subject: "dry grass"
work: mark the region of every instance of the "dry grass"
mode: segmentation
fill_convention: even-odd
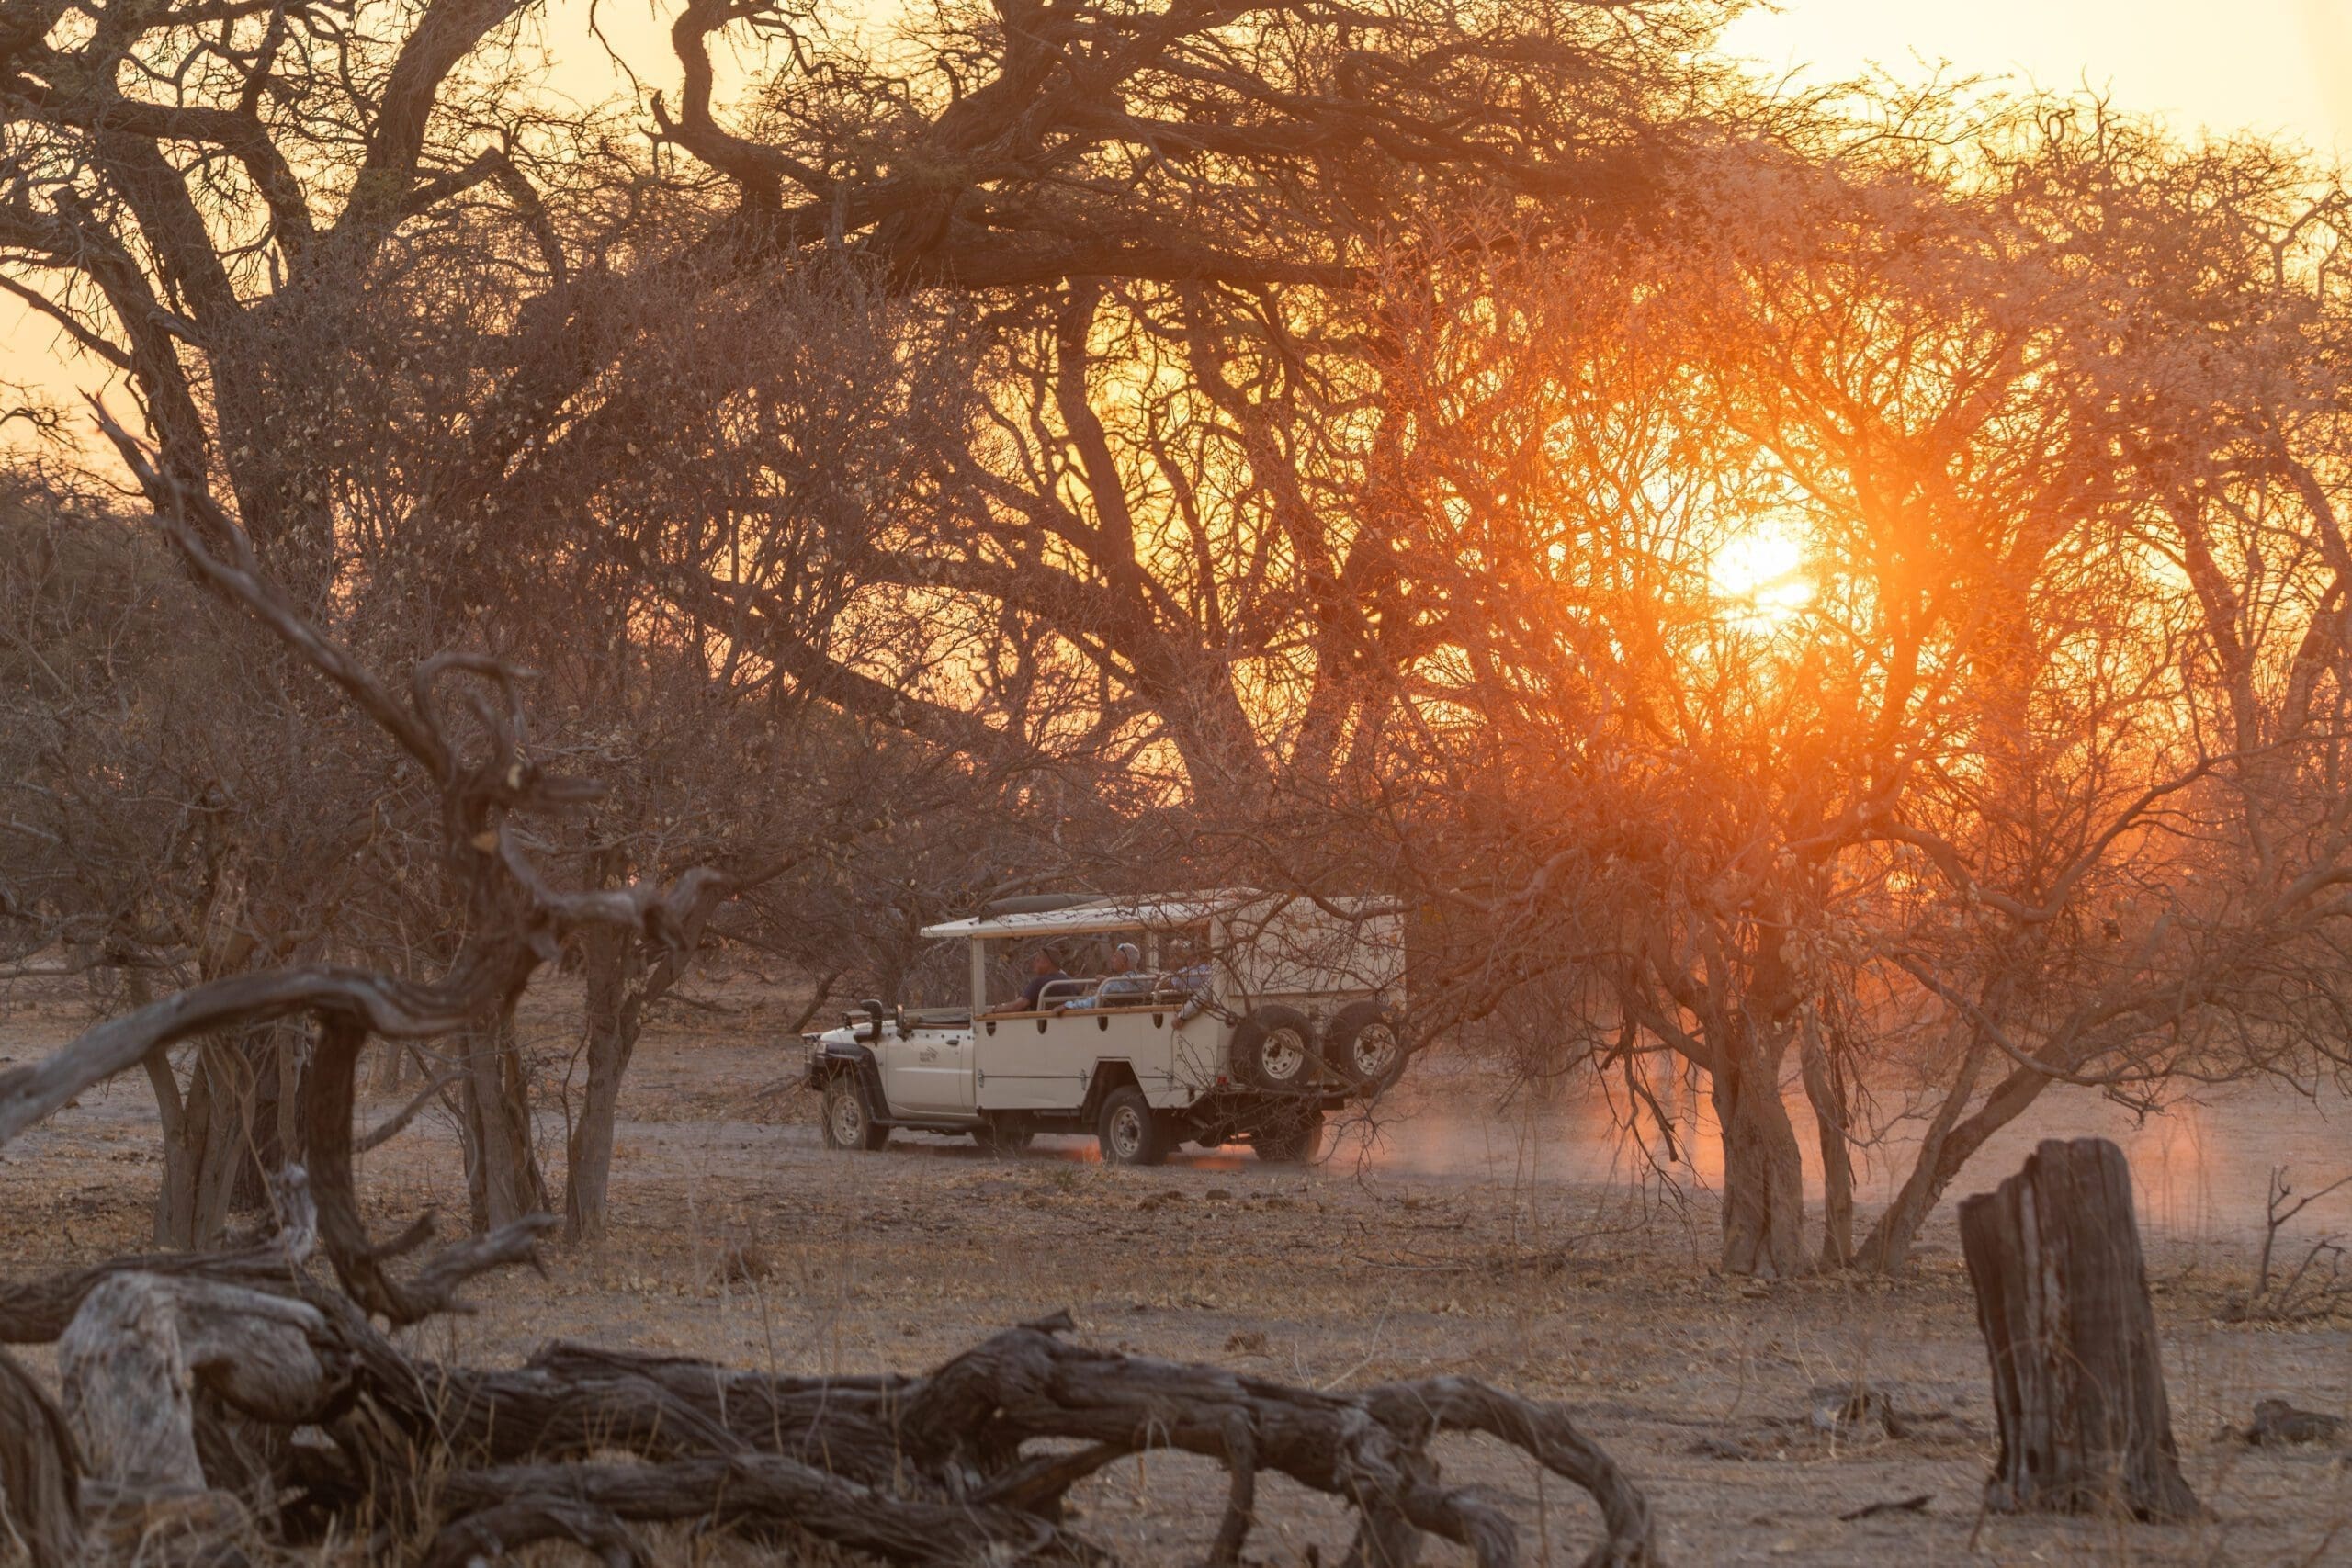
[[[2212,1237],[2151,1242],[2176,1421],[2189,1476],[2214,1517],[2188,1528],[1980,1518],[1975,1498],[1990,1456],[1984,1357],[1947,1221],[1912,1276],[1886,1283],[1829,1279],[1764,1287],[1713,1278],[1704,1268],[1705,1200],[1678,1212],[1627,1188],[1404,1175],[1353,1167],[1283,1172],[1242,1157],[1194,1157],[1152,1172],[1105,1169],[1079,1145],[1049,1140],[1018,1161],[987,1159],[965,1145],[909,1137],[871,1156],[824,1152],[769,1019],[782,1001],[739,986],[736,1014],[677,1014],[648,1038],[624,1103],[612,1240],[484,1289],[481,1313],[423,1329],[421,1348],[486,1363],[518,1359],[548,1337],[590,1338],[800,1372],[919,1366],[944,1357],[995,1325],[1067,1306],[1095,1341],[1325,1387],[1456,1371],[1566,1404],[1654,1495],[1676,1563],[2352,1563],[2352,1468],[2324,1450],[2250,1450],[2218,1435],[2268,1393],[2337,1413],[2352,1407],[2352,1328],[2340,1322],[2288,1328],[2224,1321],[2245,1280],[2235,1248]],[[18,1271],[79,1260],[141,1243],[158,1162],[144,1085],[124,1080],[0,1155],[0,1248]],[[1155,1455],[1091,1483],[1078,1498],[1085,1526],[1146,1564],[1193,1560],[1213,1525],[1220,1481],[1206,1463]],[[363,1184],[383,1226],[426,1202],[463,1213],[455,1148],[435,1113],[369,1159]],[[1519,1500],[1531,1544],[1572,1562],[1589,1536],[1582,1502],[1539,1489],[1525,1468],[1465,1442],[1447,1458]],[[1281,1562],[1344,1544],[1329,1507],[1277,1483],[1268,1488],[1257,1555]],[[20,1001],[0,1028],[0,1055],[32,1055],[74,1027],[70,1001]],[[1863,1383],[1883,1391],[1909,1422],[1815,1420],[1826,1390]],[[568,1002],[559,990],[529,1020],[559,1072]],[[1926,1493],[1928,1506],[1841,1522],[1838,1515]]]

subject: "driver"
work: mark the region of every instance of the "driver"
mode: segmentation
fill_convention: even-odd
[[[1040,997],[1046,987],[1058,981],[1066,981],[1072,978],[1063,971],[1050,944],[1043,944],[1034,953],[1030,961],[1031,976],[1017,999],[989,1010],[985,1017],[1040,1010]]]

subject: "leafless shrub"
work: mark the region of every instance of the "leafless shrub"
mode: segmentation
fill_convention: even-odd
[[[2352,1174],[2298,1197],[2290,1187],[2287,1167],[2274,1167],[2269,1174],[2264,1234],[2252,1290],[2231,1309],[2237,1318],[2282,1323],[2324,1319],[2340,1312],[2352,1311],[2352,1279],[2346,1276],[2346,1248],[2340,1237],[2324,1234],[2306,1243],[2301,1258],[2290,1265],[2276,1253],[2282,1231],[2312,1203],[2352,1184]]]

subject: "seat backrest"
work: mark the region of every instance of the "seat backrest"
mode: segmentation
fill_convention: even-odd
[[[1054,980],[1040,989],[1037,1005],[1038,1010],[1049,1010],[1091,994],[1095,983],[1091,981],[1080,979]]]

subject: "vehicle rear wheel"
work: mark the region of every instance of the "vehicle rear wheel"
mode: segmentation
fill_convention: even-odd
[[[1035,1134],[1031,1129],[989,1121],[973,1131],[974,1141],[983,1153],[1001,1157],[1012,1157],[1019,1155],[1029,1146]]]
[[[1104,1164],[1148,1167],[1161,1163],[1166,1152],[1166,1140],[1156,1115],[1139,1089],[1128,1085],[1114,1090],[1103,1101],[1098,1120],[1097,1136]]]
[[[1302,1014],[1287,1007],[1269,1005],[1252,1011],[1236,1030],[1229,1053],[1236,1077],[1257,1088],[1282,1090],[1298,1089],[1309,1081],[1314,1072],[1315,1039],[1312,1022]]]
[[[1280,1164],[1301,1164],[1312,1161],[1320,1152],[1324,1125],[1323,1111],[1311,1106],[1280,1112],[1252,1135],[1252,1143],[1259,1159]]]
[[[1380,1002],[1368,999],[1349,1004],[1334,1015],[1325,1032],[1321,1047],[1326,1064],[1340,1077],[1361,1091],[1375,1092],[1386,1089],[1401,1070],[1404,1059],[1403,1043],[1395,1021]]]
[[[863,1092],[851,1073],[838,1072],[826,1082],[821,1117],[823,1138],[827,1145],[837,1149],[871,1151],[880,1149],[888,1140],[888,1129],[876,1123]]]

